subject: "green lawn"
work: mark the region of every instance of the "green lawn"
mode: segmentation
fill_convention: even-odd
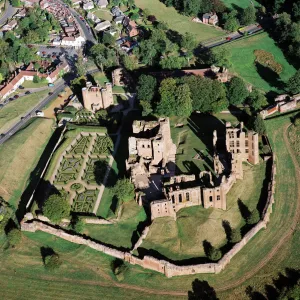
[[[37,165],[43,151],[53,132],[52,126],[53,124],[53,120],[40,118],[34,120],[23,129],[19,131],[7,141],[4,144],[0,145],[0,168],[2,171],[0,177],[0,194],[4,199],[17,208],[22,194],[29,182],[34,179],[34,174],[31,173]]]
[[[201,24],[193,22],[191,17],[185,16],[180,14],[172,7],[166,7],[163,3],[158,0],[136,0],[135,4],[142,9],[148,8],[149,12],[156,17],[158,21],[165,22],[168,24],[169,28],[182,34],[188,32],[194,35],[199,42],[214,38],[226,34],[222,30]]]
[[[35,106],[47,95],[47,91],[42,91],[40,92],[34,93],[30,95],[22,97],[9,103],[3,107],[0,111],[0,133],[6,132],[12,126],[19,121],[19,120],[23,115],[24,114]]]
[[[21,85],[25,88],[37,88],[44,87],[48,86],[48,82],[43,82],[35,83],[32,81],[26,81]]]
[[[95,73],[92,75],[96,83],[100,83],[98,84],[103,85],[107,82],[110,82],[111,80],[107,78],[106,74],[102,72],[98,71],[100,72]]]
[[[146,221],[146,215],[143,207],[138,206],[138,205],[135,201],[131,201],[123,204],[122,208],[122,212],[120,216],[120,220],[116,223],[111,225],[96,225],[86,224],[84,233],[92,238],[106,243],[118,247],[122,247],[130,249],[132,248],[132,238],[133,234],[136,230],[140,222]]]
[[[271,90],[280,92],[282,89],[282,83],[286,82],[296,71],[294,67],[288,63],[284,56],[283,52],[279,49],[273,40],[269,37],[267,33],[262,33],[250,37],[221,46],[229,50],[231,55],[230,60],[231,65],[230,71],[242,77],[246,81],[258,88],[267,92]],[[276,61],[282,65],[283,70],[279,77],[273,72],[266,68],[262,67],[257,68],[255,64],[255,58],[254,51],[260,49],[270,52],[273,54]]]
[[[97,16],[100,20],[101,18],[101,21],[106,21],[104,20],[112,21],[112,16],[110,12],[105,10],[100,9],[98,10],[93,11],[93,14]]]
[[[227,7],[235,9],[241,8],[245,8],[251,5],[252,5],[253,2],[256,7],[260,6],[259,2],[255,1],[245,0],[224,0],[222,1]]]

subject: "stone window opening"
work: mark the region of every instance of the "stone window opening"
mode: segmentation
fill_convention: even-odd
[[[234,147],[234,141],[230,141],[230,147]]]
[[[212,202],[213,202],[213,197],[211,196],[209,196],[209,201]]]
[[[245,147],[248,147],[249,143],[247,139],[245,142]]]
[[[174,205],[175,201],[175,198],[173,194],[171,198],[172,198],[172,202]]]
[[[220,195],[217,195],[217,200],[220,200]]]
[[[182,196],[183,195],[179,194],[179,203],[182,203]]]
[[[249,153],[249,149],[245,149],[245,153]]]
[[[148,145],[148,148],[150,148],[150,145]]]
[[[189,195],[190,197],[189,193],[186,193],[186,201],[190,201],[190,198]]]
[[[240,147],[240,142],[238,141],[236,141],[236,147]]]

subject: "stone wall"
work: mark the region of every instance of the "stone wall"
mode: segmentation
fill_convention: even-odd
[[[99,242],[95,242],[87,238],[71,234],[62,229],[54,228],[52,225],[44,223],[39,220],[33,220],[31,214],[26,214],[21,224],[21,229],[24,231],[34,232],[39,230],[59,237],[71,242],[88,246],[100,252],[104,253],[113,257],[121,259],[133,265],[138,265],[144,268],[159,272],[166,275],[167,277],[187,275],[206,273],[220,273],[230,262],[233,257],[262,229],[266,228],[272,212],[272,206],[274,202],[276,166],[273,152],[271,158],[272,165],[270,177],[270,181],[268,187],[268,195],[266,204],[262,214],[262,218],[243,238],[239,243],[235,244],[231,250],[223,256],[221,260],[217,263],[211,263],[183,266],[179,266],[163,260],[159,260],[153,257],[145,256],[142,259],[135,256],[128,252],[123,252],[108,246],[104,245]],[[141,237],[134,247],[136,249],[140,245],[147,234],[149,229],[146,227]]]

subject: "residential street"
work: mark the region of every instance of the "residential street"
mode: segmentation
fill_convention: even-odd
[[[6,23],[8,19],[9,19],[16,13],[18,9],[13,7],[12,6],[7,0],[6,7],[6,9],[4,13],[0,19],[0,25],[2,25]]]

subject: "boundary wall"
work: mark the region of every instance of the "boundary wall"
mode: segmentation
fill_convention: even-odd
[[[185,275],[209,273],[219,273],[229,264],[231,260],[261,229],[266,228],[270,218],[274,201],[274,196],[276,183],[275,179],[276,171],[275,156],[272,152],[271,159],[272,164],[271,169],[270,180],[268,186],[268,194],[266,204],[261,216],[261,220],[244,236],[240,242],[234,245],[232,249],[228,252],[216,263],[211,263],[191,265],[181,266],[174,264],[164,260],[160,260],[150,256],[144,256],[143,258],[139,258],[128,252],[124,252],[105,245],[100,242],[96,242],[88,238],[72,234],[61,228],[56,228],[51,225],[39,220],[33,218],[32,214],[26,214],[21,223],[21,230],[24,231],[34,232],[39,230],[56,236],[71,242],[78,244],[85,245],[98,251],[116,258],[121,259],[133,265],[138,265],[144,268],[159,272],[168,277]],[[147,234],[149,228],[146,227],[140,239],[134,247],[136,249]],[[266,137],[268,145],[270,143]]]

